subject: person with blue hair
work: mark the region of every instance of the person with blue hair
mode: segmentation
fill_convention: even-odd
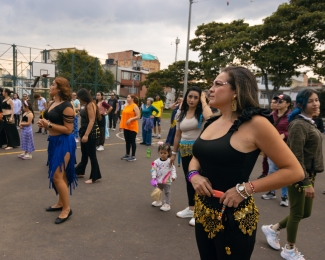
[[[277,224],[271,225],[266,225],[262,226],[262,230],[265,235],[270,246],[275,249],[280,250],[279,235],[282,228],[287,228],[287,244],[282,248],[281,255],[284,259],[295,259],[304,260],[303,256],[295,246],[299,223],[302,219],[307,218],[311,215],[314,193],[314,185],[316,174],[324,170],[322,147],[322,135],[312,119],[313,115],[318,111],[320,104],[318,93],[310,89],[306,89],[299,92],[296,98],[296,107],[289,116],[288,137],[287,144],[300,163],[305,174],[305,178],[301,181],[288,186],[288,192],[290,204],[290,214]]]

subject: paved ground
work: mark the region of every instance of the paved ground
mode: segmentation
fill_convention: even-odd
[[[120,157],[124,155],[124,141],[117,136],[117,131],[111,131],[110,139],[106,140],[105,151],[97,153],[103,178],[101,182],[94,184],[85,184],[84,179],[80,179],[78,187],[71,197],[72,217],[63,225],[55,225],[54,221],[58,214],[46,212],[45,208],[55,203],[56,199],[54,191],[48,189],[46,158],[47,137],[39,134],[35,135],[35,145],[38,150],[33,155],[33,160],[24,161],[18,158],[19,148],[8,152],[0,148],[0,210],[0,259],[146,259],[177,259],[194,260],[199,259],[193,228],[188,225],[188,219],[180,219],[175,216],[176,212],[186,207],[185,182],[181,168],[177,168],[178,178],[172,185],[172,209],[167,213],[151,206],[150,166],[151,160],[156,159],[157,146],[152,146],[152,159],[146,159],[146,147],[138,145],[136,162],[121,161]],[[308,220],[302,220],[298,235],[298,247],[308,259],[324,259],[325,232],[325,216],[324,212],[325,196],[321,193],[325,186],[325,174],[318,174],[316,185],[316,196],[312,215]],[[270,224],[280,220],[288,213],[288,208],[279,207],[280,198],[270,201],[262,201],[260,194],[255,196],[261,214],[259,224],[256,244],[252,259],[281,259],[280,253],[269,248],[260,230],[261,224]],[[261,173],[261,158],[259,158],[252,174],[252,180]],[[163,120],[163,138],[167,135],[169,120]],[[281,246],[285,241],[285,232],[281,233]],[[78,149],[76,158],[80,160],[80,149]],[[89,176],[89,166],[86,174]]]

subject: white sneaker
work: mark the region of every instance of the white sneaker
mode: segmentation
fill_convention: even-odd
[[[97,149],[97,151],[104,151],[104,148],[101,144]]]
[[[281,197],[280,207],[281,206],[288,207],[289,206],[289,202],[287,196],[283,196],[285,197]]]
[[[78,138],[75,138],[76,143],[80,142],[79,141]]]
[[[160,210],[165,211],[169,211],[171,209],[169,204],[164,204],[160,209]]]
[[[160,133],[159,135],[158,133],[157,139],[160,139],[161,137]]]
[[[25,154],[22,158],[22,159],[27,160],[32,159],[32,155],[30,154]]]
[[[19,158],[22,158],[27,154],[23,153],[18,155]]]
[[[189,209],[189,207],[187,207],[187,208],[179,212],[176,213],[177,217],[182,218],[193,218],[194,214],[194,211]]]
[[[162,206],[162,201],[154,201],[153,203],[152,201],[152,206],[157,207]]]
[[[290,250],[285,247],[287,246],[283,247],[281,253],[281,257],[288,260],[305,260],[305,258],[301,254],[295,246],[295,248]]]
[[[194,217],[192,218],[191,218],[190,222],[189,220],[189,225],[194,226],[195,226],[195,219]]]
[[[114,131],[117,129],[113,128],[111,129]]]
[[[279,244],[280,238],[279,240],[280,231],[275,232],[271,227],[273,225],[263,225],[261,228],[263,232],[266,237],[268,243],[272,248],[276,250],[280,250],[280,242]]]
[[[157,135],[156,134],[152,134],[152,137],[156,137]]]

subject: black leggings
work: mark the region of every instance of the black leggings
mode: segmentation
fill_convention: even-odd
[[[126,155],[130,155],[130,149],[132,146],[132,156],[135,156],[136,148],[136,141],[135,143],[137,133],[136,132],[124,129],[123,132],[124,132],[124,136],[126,144]]]
[[[99,127],[99,130],[100,134],[97,140],[97,146],[104,146],[105,140],[105,129],[106,123],[107,123],[104,115],[102,115],[102,120],[97,122]]]
[[[116,128],[117,114],[114,113],[115,109],[113,109],[109,114],[109,128],[114,128],[114,129]]]
[[[216,236],[212,239],[208,238],[208,233],[204,229],[203,225],[199,223],[195,223],[195,231],[197,244],[199,251],[201,260],[242,260],[249,260],[253,251],[256,237],[256,230],[254,230],[252,236],[242,233],[238,226],[231,225],[223,218],[224,231],[217,232]],[[230,247],[231,254],[229,255],[227,254],[225,248]]]
[[[187,181],[187,178],[186,178],[188,171],[188,167],[190,162],[192,158],[192,156],[184,156],[186,157],[181,157],[182,162],[182,166],[185,176],[186,184],[187,188],[188,204],[189,206],[193,206],[195,205],[194,201],[195,191],[191,183]]]
[[[14,114],[14,118],[16,127],[18,127],[20,123],[20,114]]]
[[[88,137],[88,141],[86,143],[80,142],[81,148],[81,152],[82,156],[81,157],[81,161],[76,167],[76,175],[85,175],[85,171],[88,161],[88,157],[90,158],[91,166],[91,172],[89,180],[90,178],[94,182],[102,177],[101,176],[101,175],[98,162],[97,159],[96,153],[96,149],[97,139],[89,138]],[[81,135],[80,136],[80,140],[81,140],[84,134],[83,134]]]

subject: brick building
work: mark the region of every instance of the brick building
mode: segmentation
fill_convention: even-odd
[[[122,67],[133,68],[139,70],[146,70],[149,72],[156,72],[160,70],[160,63],[157,57],[154,56],[149,54],[145,54],[131,50],[127,51],[111,53],[108,53],[108,61],[109,59],[111,63],[112,62],[118,61],[118,65]]]

